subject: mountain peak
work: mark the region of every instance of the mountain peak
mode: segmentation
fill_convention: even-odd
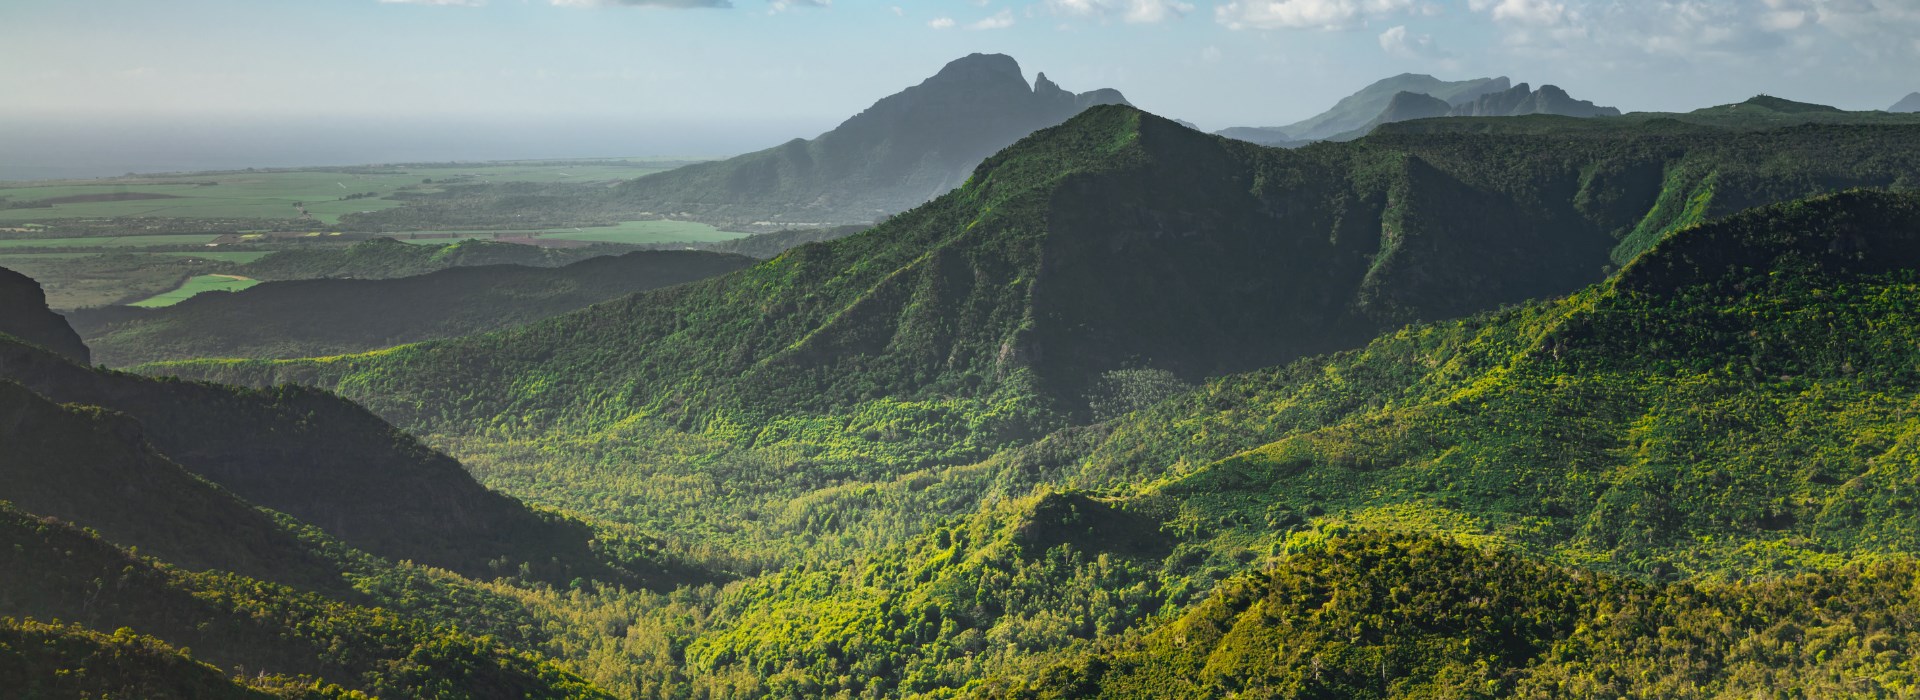
[[[1889,108],[1887,111],[1897,113],[1920,113],[1920,92],[1915,92],[1910,94]]]
[[[949,62],[925,83],[960,82],[967,83],[1004,81],[1010,79],[1020,81],[1024,86],[1026,82],[1019,64],[1013,57],[1003,54],[989,54],[975,53]]]

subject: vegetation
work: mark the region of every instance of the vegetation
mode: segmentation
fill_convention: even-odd
[[[224,274],[208,274],[190,277],[177,288],[128,305],[137,308],[163,308],[175,305],[206,292],[233,292],[245,290],[260,283],[253,278]]]
[[[577,248],[549,248],[481,240],[462,240],[443,245],[412,245],[388,238],[374,238],[343,248],[313,248],[278,251],[243,266],[244,274],[266,280],[331,279],[386,279],[416,276],[450,268],[495,265],[515,265],[535,267],[557,267],[596,257],[628,252],[627,247],[600,245]]]
[[[272,282],[236,294],[206,294],[164,309],[109,308],[80,310],[66,315],[104,365],[123,366],[159,360],[204,357],[304,357],[365,351],[424,340],[464,335],[520,325],[639,291],[670,286],[730,272],[754,262],[743,256],[687,251],[649,251],[594,258],[556,268],[496,265],[452,268],[415,277],[381,280],[337,279]]]
[[[1660,120],[1595,128],[1519,118],[1500,130],[1400,131],[1284,152],[1206,136],[1127,108],[1097,108],[987,160],[963,188],[864,233],[800,246],[732,274],[619,299],[513,329],[325,359],[189,361],[145,368],[273,387],[249,389],[88,369],[33,345],[0,341],[1,438],[26,445],[0,525],[0,614],[152,636],[235,675],[285,677],[264,687],[409,696],[508,695],[656,698],[867,697],[1216,697],[1899,696],[1913,691],[1920,519],[1910,488],[1920,477],[1920,167],[1915,126],[1832,124],[1748,131]],[[413,260],[390,244],[359,253],[373,260]]]

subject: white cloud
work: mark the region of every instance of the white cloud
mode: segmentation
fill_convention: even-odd
[[[1322,29],[1329,30],[1358,28],[1375,19],[1406,14],[1435,14],[1440,11],[1438,6],[1422,0],[1237,0],[1215,7],[1216,21],[1232,29]]]
[[[1451,55],[1439,47],[1431,35],[1411,33],[1404,24],[1389,28],[1378,36],[1380,47],[1387,53],[1396,57],[1430,60],[1446,59]]]
[[[1004,9],[996,14],[967,25],[965,28],[971,30],[990,30],[1007,28],[1016,24],[1011,10]]]
[[[378,0],[383,4],[409,4],[437,6],[480,7],[486,4],[485,0]]]
[[[956,26],[956,21],[949,17],[940,17],[932,20],[927,23],[929,27],[938,30],[950,29]]]
[[[649,7],[672,8],[733,8],[731,0],[549,0],[552,5],[560,7]]]
[[[1488,13],[1495,21],[1510,22],[1533,25],[1557,25],[1576,17],[1578,13],[1571,13],[1565,3],[1548,0],[1469,0],[1469,7],[1472,11]]]
[[[1043,6],[1055,15],[1094,19],[1105,21],[1116,19],[1129,23],[1156,23],[1171,19],[1177,19],[1194,10],[1193,4],[1179,0],[1044,0]]]

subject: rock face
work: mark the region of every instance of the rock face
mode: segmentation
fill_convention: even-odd
[[[1076,94],[1064,89],[1042,74],[1029,86],[1017,61],[1006,55],[974,54],[952,62],[920,84],[883,99],[824,135],[721,161],[691,166],[626,182],[614,194],[625,205],[656,211],[684,212],[709,221],[748,223],[763,221],[804,224],[865,222],[909,209],[961,185],[982,160],[1035,131],[1062,123],[1090,106],[1127,103],[1119,92],[1108,89]]]
[[[1889,108],[1887,111],[1897,113],[1920,113],[1920,91],[1910,94],[1900,101]]]
[[[47,305],[44,291],[36,281],[15,271],[0,268],[0,332],[48,349],[62,356],[82,364],[91,364],[90,351],[64,317],[50,310]]]
[[[1456,105],[1449,116],[1483,117],[1488,116],[1520,116],[1536,114],[1546,114],[1586,118],[1606,116],[1618,116],[1622,113],[1616,108],[1598,106],[1590,101],[1576,100],[1562,89],[1552,85],[1544,85],[1537,91],[1531,90],[1528,84],[1522,83],[1508,90],[1481,95],[1472,101]]]

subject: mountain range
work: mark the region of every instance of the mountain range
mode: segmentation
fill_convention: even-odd
[[[535,186],[456,188],[443,198],[409,207],[342,218],[353,225],[379,227],[403,221],[416,226],[423,219],[445,227],[490,222],[506,211],[524,221],[583,215],[583,211],[607,212],[609,219],[671,217],[704,221],[737,230],[769,231],[800,226],[873,222],[912,208],[961,185],[982,160],[1034,131],[1059,124],[1092,105],[1127,104],[1120,92],[1105,88],[1077,94],[1063,89],[1041,73],[1029,84],[1015,59],[1001,54],[974,54],[952,61],[924,82],[882,99],[825,134],[724,160],[696,164],[623,182],[607,192]]]
[[[1367,138],[1283,150],[1198,131],[1125,105],[1095,105],[985,157],[955,189],[866,229],[774,235],[748,246],[766,260],[687,252],[604,260],[714,262],[711,276],[610,299],[528,323],[342,356],[171,360],[120,372],[99,368],[31,281],[0,276],[0,688],[160,697],[1140,697],[1900,697],[1920,676],[1920,508],[1920,325],[1920,116],[1850,112],[1766,96],[1683,114],[1419,118],[1439,111],[1523,109],[1557,95],[1486,81],[1466,100],[1396,89],[1357,123]],[[275,264],[356,277],[440,263],[365,244]],[[473,275],[572,275],[577,268],[465,268],[391,280],[279,286],[285,294],[405,289]]]
[[[1380,116],[1396,95],[1404,92],[1430,96],[1451,105],[1472,100],[1484,94],[1506,91],[1512,86],[1508,77],[1483,78],[1451,82],[1420,74],[1403,74],[1378,81],[1339,101],[1327,111],[1306,120],[1286,126],[1268,127],[1236,127],[1215,132],[1226,137],[1267,145],[1287,145],[1327,139],[1359,129]]]

